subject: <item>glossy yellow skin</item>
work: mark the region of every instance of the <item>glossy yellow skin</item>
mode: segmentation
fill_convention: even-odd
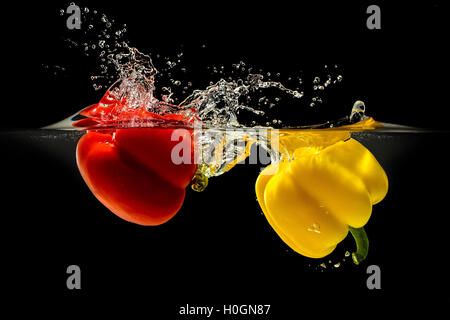
[[[381,201],[386,195],[388,188],[388,179],[383,169],[373,155],[359,142],[351,138],[325,147],[321,146],[310,147],[304,146],[290,146],[290,161],[285,160],[275,165],[270,165],[261,172],[256,182],[256,192],[258,201],[269,223],[285,243],[298,253],[311,258],[321,258],[332,252],[338,243],[342,241],[348,234],[348,226],[359,228],[364,226],[368,221],[371,215],[373,205]]]

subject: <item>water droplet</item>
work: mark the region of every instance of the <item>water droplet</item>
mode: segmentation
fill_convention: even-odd
[[[314,232],[319,234],[321,233],[320,230],[320,225],[316,223],[313,223],[312,227],[308,227],[307,230],[307,231]]]
[[[365,105],[363,101],[362,101],[359,100],[355,102],[352,108],[350,116],[350,121],[353,122],[358,122],[362,120],[365,116]]]
[[[349,257],[350,256],[350,252],[348,251],[345,252],[345,257]]]
[[[323,264],[320,264],[320,268],[321,267],[325,269],[327,267],[325,263],[321,263]]]
[[[339,268],[341,264],[340,263],[340,262],[336,263],[334,265],[335,268]]]
[[[337,81],[340,82],[343,80],[343,76],[342,75],[338,75],[337,77]]]

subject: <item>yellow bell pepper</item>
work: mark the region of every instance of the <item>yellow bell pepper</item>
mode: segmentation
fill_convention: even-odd
[[[289,158],[268,166],[260,174],[256,182],[256,192],[258,201],[269,223],[284,242],[301,255],[313,258],[321,258],[331,253],[339,243],[347,236],[349,229],[357,242],[357,251],[352,255],[356,265],[366,257],[368,249],[368,240],[363,227],[368,221],[371,215],[373,205],[381,201],[388,192],[388,179],[383,169],[370,151],[357,141],[351,138],[328,145],[309,145],[292,143],[291,137],[290,141],[280,145],[288,148]],[[327,132],[320,141],[330,141],[331,133]],[[340,132],[336,135],[349,134]]]

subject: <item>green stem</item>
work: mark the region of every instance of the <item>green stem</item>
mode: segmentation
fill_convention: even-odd
[[[199,192],[200,192],[204,191],[208,184],[208,177],[204,175],[200,172],[197,172],[194,176],[191,182],[191,187],[194,191]]]
[[[361,262],[367,257],[368,253],[369,245],[369,241],[366,233],[363,227],[361,228],[357,228],[349,227],[349,229],[356,242],[356,252],[353,252],[352,255],[353,262],[357,265]]]

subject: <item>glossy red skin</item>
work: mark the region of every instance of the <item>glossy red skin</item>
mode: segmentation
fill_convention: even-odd
[[[193,148],[191,144],[191,164],[174,164],[171,159],[172,148],[180,141],[171,141],[171,136],[174,129],[140,128],[136,129],[121,129],[106,131],[90,131],[81,138],[77,146],[77,163],[82,176],[90,189],[97,198],[101,202],[111,211],[123,219],[137,224],[150,226],[162,224],[172,218],[180,209],[184,200],[186,187],[190,182],[196,170],[196,166],[192,160]],[[188,135],[192,134],[186,130]]]

